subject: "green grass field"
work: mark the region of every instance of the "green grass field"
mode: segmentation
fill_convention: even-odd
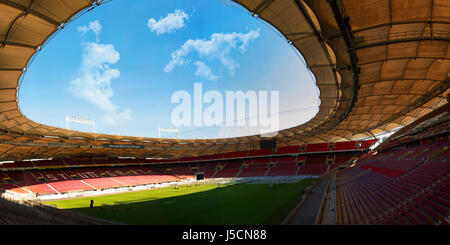
[[[211,184],[206,184],[191,187],[181,186],[177,189],[171,188],[165,188],[142,191],[83,198],[45,202],[46,204],[100,218],[128,224],[185,225],[189,224],[220,225],[233,224],[238,225],[279,224],[297,204],[301,199],[302,194],[300,190],[311,184],[313,180],[309,179],[293,184],[282,184],[270,189],[268,184],[246,184],[234,185],[217,189],[217,185]],[[90,200],[94,200],[94,208],[89,208]]]

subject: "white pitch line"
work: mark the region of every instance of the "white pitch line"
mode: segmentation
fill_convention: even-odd
[[[97,190],[97,188],[87,183],[82,180],[80,180],[81,182],[91,187],[96,190]]]

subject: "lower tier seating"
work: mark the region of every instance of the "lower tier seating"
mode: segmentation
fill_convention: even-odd
[[[136,162],[137,165],[132,166],[132,159],[116,159],[115,162],[126,163],[122,166],[106,166],[84,167],[76,166],[76,160],[64,161],[66,167],[59,169],[50,169],[10,170],[0,171],[0,189],[8,190],[23,193],[31,192],[39,194],[60,193],[111,188],[177,181],[188,178],[195,178],[197,173],[203,173],[206,179],[213,178],[252,177],[275,176],[308,175],[318,176],[326,172],[335,161],[339,162],[348,161],[359,154],[353,152],[347,153],[343,152],[335,153],[328,153],[296,156],[263,157],[259,156],[252,158],[237,160],[227,160],[192,163],[172,163],[152,165],[141,165],[143,162]],[[107,164],[106,160],[101,160],[101,164]],[[94,161],[86,158],[85,161]],[[418,178],[416,175],[409,178]]]

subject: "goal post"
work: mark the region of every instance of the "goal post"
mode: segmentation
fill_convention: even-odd
[[[167,132],[176,133],[178,140],[179,138],[179,129],[177,128],[169,128],[159,127],[158,130],[158,135],[160,139],[161,137],[161,132]]]
[[[69,125],[70,122],[75,123],[87,125],[89,125],[93,126],[93,132],[96,133],[95,121],[93,120],[77,117],[71,116],[67,116],[65,117],[66,125],[66,129],[70,130]]]

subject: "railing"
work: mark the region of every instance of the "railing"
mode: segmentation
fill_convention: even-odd
[[[332,177],[328,178],[328,182],[327,187],[323,195],[321,203],[319,209],[319,211],[316,218],[315,225],[320,225],[322,223],[322,219],[325,205],[327,202],[327,196],[329,192],[331,182],[331,178]]]

